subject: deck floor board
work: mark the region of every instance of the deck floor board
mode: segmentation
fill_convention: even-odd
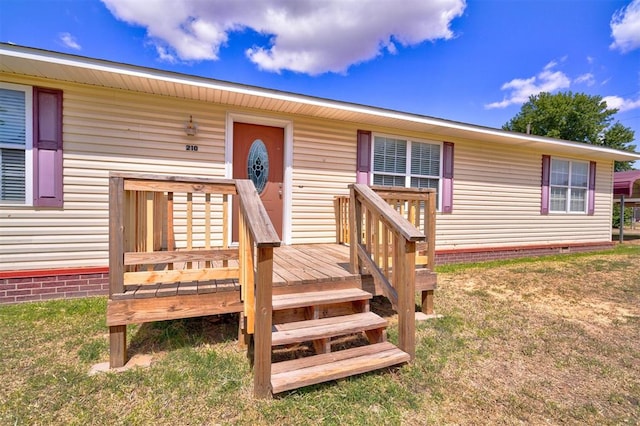
[[[348,263],[349,257],[348,248],[334,244],[310,244],[306,245],[285,246],[277,248],[274,253],[274,271],[279,272],[280,269],[293,266],[296,268],[294,273],[302,278],[301,283],[308,283],[311,279],[315,282],[337,281],[354,278],[356,275],[352,274],[342,266]],[[289,280],[287,284],[291,285],[296,283]]]
[[[273,282],[274,287],[333,282],[357,279],[360,277],[349,272],[349,248],[345,246],[336,244],[305,244],[276,247],[274,251]],[[238,291],[240,286],[237,279],[218,279],[218,280],[152,284],[148,285],[130,285],[125,287],[125,293],[113,295],[113,299],[166,297],[180,295],[205,294],[230,291]],[[205,267],[205,262],[194,262],[194,267]],[[222,266],[222,261],[215,261],[212,266]],[[185,264],[174,264],[175,268],[185,268]],[[237,266],[237,261],[229,261],[229,266]]]

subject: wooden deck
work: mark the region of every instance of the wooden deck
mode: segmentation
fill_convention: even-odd
[[[284,291],[290,292],[292,287],[305,286],[298,291],[308,291],[312,288],[362,288],[375,295],[381,294],[375,288],[370,276],[350,273],[349,247],[341,244],[305,244],[284,246],[274,248],[273,284],[275,295]],[[145,299],[192,295],[209,295],[240,291],[240,286],[237,279],[223,279],[219,280],[195,281],[163,284],[126,285],[124,292],[111,295],[111,300]],[[417,270],[416,291],[435,289],[436,281],[436,274],[424,274],[429,271]],[[228,310],[221,306],[221,312],[238,312],[242,309],[241,305],[228,304],[236,298],[229,296],[220,298]],[[229,266],[237,266],[237,261],[229,261]],[[136,321],[126,321],[132,323]]]
[[[117,324],[129,324],[169,319],[238,312],[243,310],[240,293],[241,289],[238,278],[197,281],[135,285],[124,285],[124,292],[112,294],[108,306],[108,325]],[[273,286],[274,294],[286,292],[357,287],[361,287],[361,276],[349,272],[349,247],[337,244],[282,246],[274,249]],[[229,260],[228,267],[238,267],[238,260]],[[177,271],[184,265],[174,264]],[[192,303],[191,297],[198,300],[197,304]],[[154,309],[149,308],[151,304],[157,305]],[[169,310],[171,314],[167,315],[165,310]],[[191,267],[199,267],[192,263]],[[213,267],[218,266],[213,262]]]
[[[342,215],[336,243],[282,246],[252,181],[122,173],[111,173],[109,187],[110,204],[109,237],[110,292],[107,307],[110,347],[110,367],[120,367],[127,361],[126,330],[128,324],[239,312],[239,342],[251,343],[254,375],[254,395],[261,398],[283,391],[410,361],[415,357],[415,295],[421,292],[423,312],[432,310],[436,276],[433,272],[433,226],[435,222],[435,192],[431,190],[370,188],[365,185],[351,184],[349,200],[336,199],[336,213]],[[387,321],[369,310],[369,301],[373,295],[385,295],[398,314],[398,346],[386,342]],[[315,355],[281,365],[272,361],[273,347],[300,344],[311,341]],[[332,340],[356,333],[365,336],[371,348],[333,352]],[[233,222],[238,225],[238,243],[231,245],[229,231]],[[231,219],[230,197],[237,201],[238,208]]]
[[[273,287],[329,283],[329,282],[360,281],[360,275],[349,272],[349,248],[345,246],[336,244],[315,244],[311,245],[280,246],[274,249]],[[241,290],[237,279],[212,280],[138,285],[125,285],[125,292],[111,295],[113,300],[138,299],[182,295],[205,294]],[[238,261],[228,261],[229,267],[238,267]],[[214,267],[220,262],[212,262]],[[177,269],[181,269],[184,265],[180,264]]]

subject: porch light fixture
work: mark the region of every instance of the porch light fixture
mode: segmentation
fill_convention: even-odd
[[[197,132],[198,128],[197,124],[193,122],[193,120],[191,114],[189,120],[185,125],[185,131],[186,135],[191,136],[195,136]]]

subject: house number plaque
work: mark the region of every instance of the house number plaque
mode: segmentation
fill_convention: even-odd
[[[194,152],[198,151],[198,145],[192,145],[188,144],[186,145],[185,146],[185,150],[188,151],[194,151]]]

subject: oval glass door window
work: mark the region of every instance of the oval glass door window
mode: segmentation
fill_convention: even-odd
[[[264,190],[268,180],[269,170],[269,160],[266,147],[262,140],[256,139],[251,145],[248,156],[248,177],[254,184],[258,193],[261,194]]]

